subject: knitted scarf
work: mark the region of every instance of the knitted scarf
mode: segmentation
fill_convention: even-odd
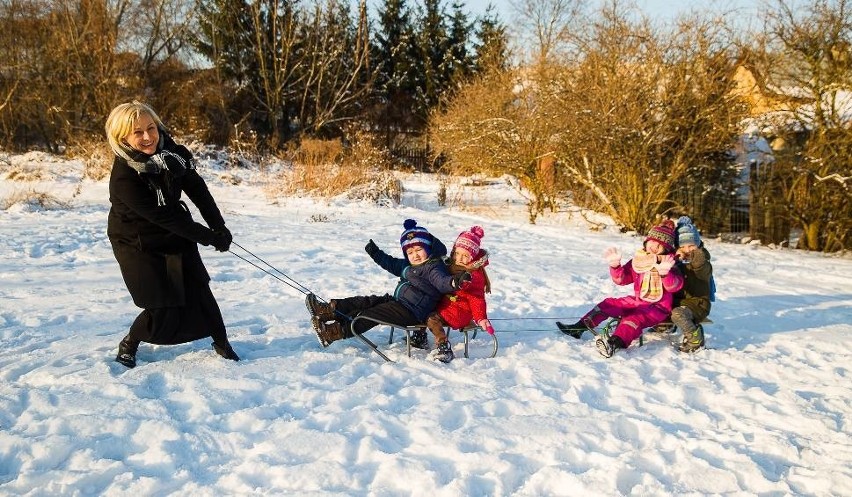
[[[450,259],[450,263],[449,270],[451,274],[456,274],[465,271],[481,270],[485,280],[485,292],[489,294],[491,293],[491,285],[490,280],[484,268],[488,265],[488,252],[484,249],[480,251],[480,257],[469,265],[465,266],[457,264]]]
[[[195,169],[195,164],[191,153],[185,146],[176,144],[164,129],[158,127],[159,139],[156,154],[149,155],[125,145],[115,152],[127,162],[128,166],[135,170],[148,182],[149,186],[156,195],[158,206],[166,205],[165,197],[160,186],[146,176],[153,175],[159,175],[166,171],[169,172],[162,177],[168,191],[171,187],[172,179],[183,176],[189,170]]]
[[[166,169],[179,178],[189,169],[195,169],[191,152],[182,145],[177,145],[164,129],[158,129],[159,135],[159,140],[156,154],[149,155],[124,145],[116,153],[128,162],[129,166],[141,174],[158,174]]]
[[[663,295],[663,291],[662,278],[657,269],[657,258],[656,254],[649,253],[639,248],[635,254],[632,262],[633,270],[642,275],[642,279],[639,292],[639,297],[644,301],[653,303],[660,301]]]

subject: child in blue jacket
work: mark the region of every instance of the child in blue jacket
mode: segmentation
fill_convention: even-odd
[[[368,317],[354,323],[354,332],[361,334],[377,325],[371,319],[391,323],[401,327],[422,324],[433,311],[444,294],[454,292],[470,281],[471,275],[466,272],[451,276],[441,258],[447,254],[446,246],[424,228],[417,225],[415,220],[409,219],[404,222],[404,231],[399,241],[405,258],[395,258],[380,250],[371,238],[364,249],[377,264],[400,279],[392,295],[388,294],[382,295],[357,296],[331,300],[327,303],[321,302],[312,294],[307,295],[306,304],[311,314],[312,324],[320,343],[324,347],[337,340],[353,337],[350,321],[358,316]],[[425,329],[412,333],[411,346],[424,349],[429,348]]]

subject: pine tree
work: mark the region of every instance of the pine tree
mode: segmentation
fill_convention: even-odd
[[[455,0],[452,6],[452,12],[450,18],[446,52],[444,63],[444,78],[447,84],[442,93],[450,90],[473,74],[474,66],[473,55],[470,50],[474,24],[470,22],[467,13],[463,10],[464,5],[460,0]]]
[[[196,50],[222,71],[225,76],[233,79],[240,85],[247,82],[251,73],[258,71],[252,52],[252,42],[253,30],[247,3],[243,0],[207,0],[199,2],[199,31],[194,43]]]
[[[418,85],[418,64],[419,54],[411,18],[411,13],[404,0],[386,0],[379,10],[379,28],[375,36],[373,53],[377,75],[375,88],[378,104],[374,111],[376,123],[387,132],[400,128],[404,130],[414,126],[412,117]]]
[[[444,11],[440,0],[424,0],[418,36],[419,45],[422,55],[421,59],[423,63],[422,81],[418,93],[417,106],[415,110],[418,120],[424,123],[430,110],[437,105],[440,97],[447,85],[447,78],[445,66],[448,50],[448,39]]]
[[[508,39],[505,25],[501,22],[494,6],[489,3],[484,16],[478,20],[476,36],[479,42],[475,44],[474,69],[475,73],[482,73],[491,70],[503,71],[509,68],[509,58]]]

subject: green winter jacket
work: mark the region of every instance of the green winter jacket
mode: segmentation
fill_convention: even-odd
[[[708,316],[711,308],[712,278],[712,266],[710,262],[711,257],[703,244],[694,251],[689,262],[678,264],[684,277],[684,284],[681,290],[674,295],[674,306],[685,306],[690,309],[696,322],[700,322]]]

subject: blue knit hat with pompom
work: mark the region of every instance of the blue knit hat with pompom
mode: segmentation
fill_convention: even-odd
[[[690,244],[693,244],[697,246],[701,246],[701,238],[698,231],[688,216],[681,216],[677,221],[677,245],[678,247]]]
[[[400,239],[400,243],[404,255],[407,249],[414,246],[420,246],[431,256],[432,243],[433,237],[425,228],[418,226],[415,220],[411,219],[407,219],[404,223],[404,231]]]

